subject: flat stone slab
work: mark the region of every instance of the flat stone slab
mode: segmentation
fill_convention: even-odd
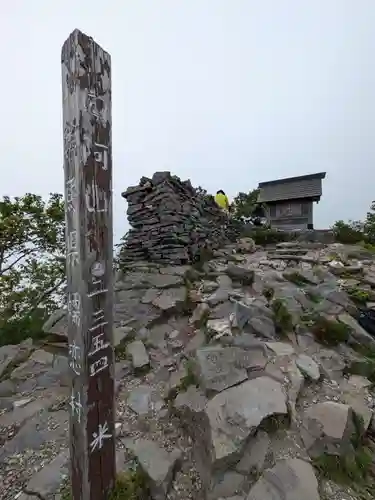
[[[276,463],[275,467],[264,472],[262,477],[258,480],[252,488],[246,500],[320,500],[318,488],[318,482],[315,475],[313,467],[308,463],[299,459],[290,459],[286,460],[281,460]]]
[[[0,417],[0,427],[7,427],[11,425],[19,426],[42,410],[48,409],[50,407],[56,402],[58,396],[50,396],[46,397],[40,397],[34,400],[29,402],[23,406],[15,407],[13,411],[5,413]]]
[[[351,330],[351,334],[355,340],[362,344],[363,344],[370,348],[375,349],[375,338],[370,335],[353,317],[346,313],[340,314],[338,318],[340,322],[346,324]]]
[[[313,457],[318,456],[324,452],[330,454],[344,454],[352,451],[351,439],[355,429],[353,419],[353,409],[348,405],[331,401],[316,404],[307,409],[304,415],[301,430],[301,435],[309,455]]]
[[[320,370],[318,364],[310,357],[304,354],[300,354],[296,360],[296,364],[302,373],[308,378],[316,382],[320,379]]]
[[[271,441],[267,433],[263,431],[258,431],[256,435],[251,439],[247,446],[241,459],[237,464],[235,468],[239,472],[245,475],[247,475],[252,472],[259,474],[263,469],[265,463],[266,457],[270,447]]]
[[[266,417],[273,415],[287,415],[287,399],[281,384],[268,377],[263,376],[244,382],[237,387],[232,387],[217,395],[206,404],[206,411],[210,426],[214,461],[224,460],[240,451],[244,443]]]
[[[276,356],[289,356],[294,355],[295,351],[294,347],[290,344],[289,344],[282,342],[267,342],[265,343],[267,347],[267,348],[271,350]]]
[[[261,370],[265,367],[267,360],[264,354],[263,350],[257,348],[246,350],[236,347],[218,347],[207,347],[199,349],[196,354],[202,386],[207,391],[214,391],[219,392],[227,388],[237,384],[248,379],[247,370]]]
[[[149,365],[150,360],[148,354],[144,345],[142,341],[136,340],[127,345],[127,350],[128,354],[132,357],[132,363],[134,368],[142,368]]]
[[[69,462],[69,450],[64,450],[51,461],[48,463],[39,471],[32,476],[25,489],[29,493],[35,494],[35,498],[50,498],[60,490],[63,479],[68,476],[69,470],[68,464]]]
[[[128,439],[124,441],[126,448],[132,452],[136,456],[139,463],[148,478],[152,497],[155,500],[165,500],[168,491],[177,465],[181,457],[182,452],[176,448],[172,452],[168,452],[159,446],[156,442],[146,439],[137,438],[139,439]]]
[[[13,365],[21,360],[23,355],[25,355],[29,352],[31,348],[25,343],[18,345],[9,345],[0,347],[0,377],[2,377],[7,370]]]
[[[33,450],[37,451],[43,447],[47,441],[61,442],[66,443],[68,438],[69,422],[69,417],[68,413],[62,410],[51,412],[45,410],[37,414],[27,420],[17,433],[0,448],[0,464],[10,456],[16,453],[22,453],[26,450]]]
[[[184,286],[179,288],[171,289],[167,289],[162,292],[159,296],[155,298],[152,302],[153,305],[163,311],[168,311],[177,308],[183,304],[186,299],[186,290]]]
[[[139,415],[145,415],[149,413],[152,409],[153,405],[152,396],[153,391],[151,387],[145,385],[141,385],[131,391],[128,398],[127,403],[132,410]]]

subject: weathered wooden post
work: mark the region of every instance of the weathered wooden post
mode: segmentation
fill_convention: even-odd
[[[62,77],[66,232],[69,325],[69,361],[72,373],[70,439],[72,470],[72,491],[74,500],[103,500],[108,498],[108,493],[114,484],[115,476],[114,383],[112,328],[113,324],[113,270],[112,184],[111,117],[111,57],[89,37],[76,29],[64,43],[62,50]]]

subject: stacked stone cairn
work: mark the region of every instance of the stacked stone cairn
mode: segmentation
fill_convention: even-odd
[[[203,195],[193,188],[189,180],[183,181],[169,172],[157,172],[150,178],[142,177],[138,186],[128,188],[122,195],[128,201],[128,208],[127,213],[129,222],[132,228],[127,235],[121,251],[121,259],[123,263],[146,261],[174,264],[188,264],[196,261],[204,255],[222,246],[228,242],[228,218],[217,206],[212,196]]]

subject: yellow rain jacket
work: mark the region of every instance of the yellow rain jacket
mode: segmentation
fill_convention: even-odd
[[[227,195],[225,195],[221,193],[215,195],[215,201],[219,207],[225,210],[228,210],[229,208],[229,201]]]

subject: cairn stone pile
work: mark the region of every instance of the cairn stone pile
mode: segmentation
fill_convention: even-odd
[[[189,180],[183,181],[167,172],[156,172],[151,179],[142,177],[138,186],[128,188],[122,195],[128,201],[128,208],[127,213],[129,222],[132,227],[127,236],[121,255],[122,262],[150,261],[160,263],[187,264],[194,262],[205,252],[214,250],[228,242],[228,235],[227,230],[229,223],[228,218],[216,205],[213,197],[200,194],[191,184]]]

